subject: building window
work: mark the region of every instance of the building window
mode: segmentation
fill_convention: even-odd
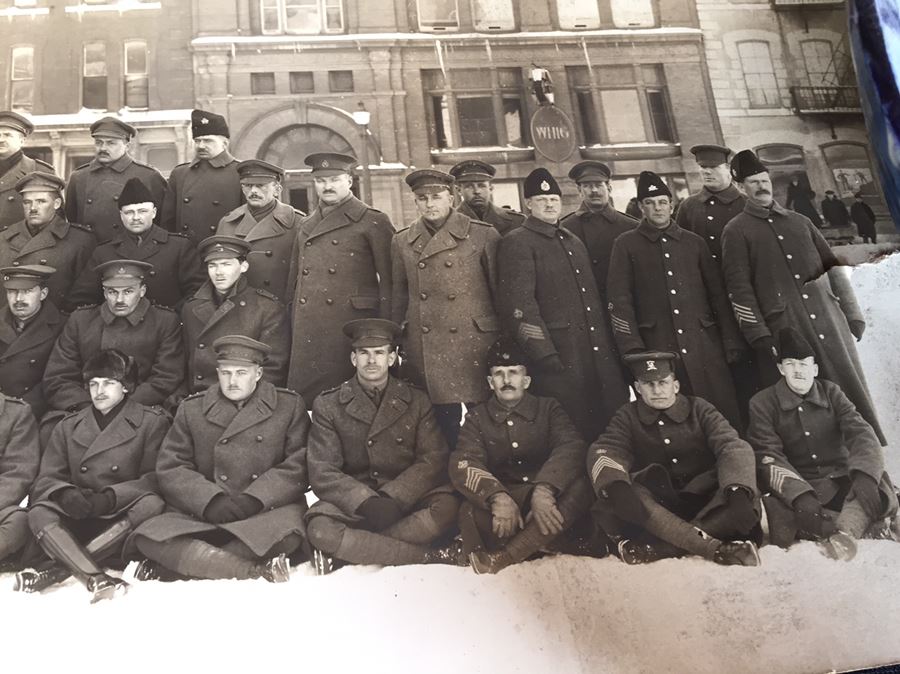
[[[106,46],[104,42],[93,42],[84,44],[83,78],[82,87],[82,106],[89,109],[106,110],[108,106],[107,75]]]
[[[329,91],[335,93],[341,93],[352,92],[354,89],[353,71],[329,71]]]
[[[149,109],[148,49],[146,41],[140,40],[134,40],[124,42],[124,98],[125,106],[132,109]]]
[[[600,27],[600,16],[598,3],[594,0],[556,0],[559,25],[561,29],[592,29]]]
[[[417,0],[419,30],[431,32],[435,31],[456,30],[459,26],[459,16],[457,0]]]
[[[611,8],[614,27],[621,28],[651,27],[655,25],[655,19],[652,0],[611,0]]]
[[[260,0],[261,21],[263,34],[305,34],[325,32],[343,32],[343,15],[342,0]]]
[[[276,94],[275,75],[273,72],[259,72],[255,73],[251,73],[251,95],[272,95]]]
[[[315,89],[314,84],[314,77],[312,72],[304,72],[298,71],[289,73],[290,89],[291,94],[314,93]]]
[[[160,146],[148,148],[146,158],[147,163],[154,167],[167,176],[178,163],[178,153],[175,147],[171,146]]]
[[[567,75],[582,139],[585,145],[645,142],[674,143],[677,138],[663,70],[658,64],[637,66],[617,66],[595,67],[592,74],[583,66],[567,68]]]
[[[824,40],[807,40],[800,43],[801,50],[810,86],[823,86],[836,84],[833,80],[834,71],[833,67],[833,50],[831,42]]]
[[[21,46],[12,48],[11,61],[10,86],[10,109],[29,112],[33,109],[34,87],[34,48],[30,46]]]
[[[758,41],[739,42],[737,48],[749,97],[750,107],[759,108],[776,107],[780,106],[780,96],[768,42]]]
[[[473,23],[475,29],[479,31],[506,31],[515,29],[515,18],[512,0],[471,0]]]
[[[521,73],[518,69],[474,70],[448,70],[449,83],[440,70],[423,71],[423,82],[428,103],[427,108],[432,136],[432,147],[443,148],[506,146],[523,147],[526,143]]]
[[[13,6],[17,8],[22,8],[20,9],[29,8],[33,8],[37,6],[37,0],[14,0]]]

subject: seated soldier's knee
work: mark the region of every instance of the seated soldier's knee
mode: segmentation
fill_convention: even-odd
[[[437,527],[442,533],[447,531],[456,524],[460,506],[457,496],[453,494],[439,494],[432,502],[429,507],[429,511]]]
[[[326,516],[315,516],[307,523],[307,536],[311,546],[326,553],[331,555],[335,554],[340,545],[347,527],[346,525],[336,520]]]
[[[54,509],[41,505],[37,505],[30,508],[27,515],[28,525],[32,533],[36,536],[48,526],[52,524],[60,522],[61,516]]]
[[[162,498],[155,494],[148,494],[137,501],[128,508],[127,515],[129,521],[133,527],[136,527],[145,521],[151,518],[161,514],[165,511],[166,505]]]

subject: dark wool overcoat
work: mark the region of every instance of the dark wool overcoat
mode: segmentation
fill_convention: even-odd
[[[28,405],[21,400],[0,394],[0,525],[4,522],[9,515],[20,510],[19,505],[30,491],[37,475],[41,459],[37,427]]]
[[[703,239],[717,263],[722,265],[722,235],[725,227],[729,221],[743,210],[746,198],[734,184],[721,191],[713,193],[704,187],[697,193],[688,197],[680,203],[675,216],[676,223],[683,229],[693,232]]]
[[[525,218],[523,214],[512,210],[498,207],[492,203],[488,203],[483,217],[479,217],[467,202],[463,201],[457,209],[457,211],[473,220],[484,222],[491,225],[503,236],[521,225]]]

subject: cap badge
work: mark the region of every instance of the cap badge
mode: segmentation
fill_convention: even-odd
[[[545,180],[541,182],[540,186],[541,190],[545,191],[549,191],[550,187],[549,183]]]
[[[224,252],[224,248],[221,244],[217,244],[216,249],[215,247],[216,252]]]
[[[199,121],[204,125],[209,123],[209,119],[205,117],[204,117]]]
[[[118,274],[125,274],[126,272],[126,268],[123,266],[121,266],[117,271]]]
[[[650,185],[648,188],[648,192],[657,191],[658,189],[659,188],[655,185]]]
[[[329,166],[329,165],[328,161],[323,159],[321,163],[321,167],[324,168],[328,168]]]
[[[648,360],[646,363],[646,367],[647,371],[653,371],[657,370],[657,368],[654,360]]]
[[[502,359],[505,360],[509,360],[511,357],[509,353],[504,352],[504,353],[501,354]]]

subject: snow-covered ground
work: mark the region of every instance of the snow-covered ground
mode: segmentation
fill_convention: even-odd
[[[126,597],[90,607],[85,590],[72,581],[45,595],[29,596],[11,592],[12,576],[0,576],[0,628],[3,672],[17,671],[16,664],[41,673],[64,667],[69,671],[202,672],[270,672],[277,671],[398,673],[455,672],[539,672],[592,674],[598,672],[826,672],[900,661],[900,543],[863,540],[856,558],[847,564],[826,559],[808,542],[786,551],[770,548],[761,550],[761,568],[720,567],[697,559],[670,560],[643,567],[628,567],[614,559],[552,558],[523,564],[493,576],[475,576],[470,570],[438,566],[395,568],[355,567],[317,579],[306,564],[296,569],[288,585],[228,581],[135,584]],[[859,350],[891,446],[886,450],[889,471],[900,476],[900,254],[875,264],[855,268],[852,277],[869,324]]]

